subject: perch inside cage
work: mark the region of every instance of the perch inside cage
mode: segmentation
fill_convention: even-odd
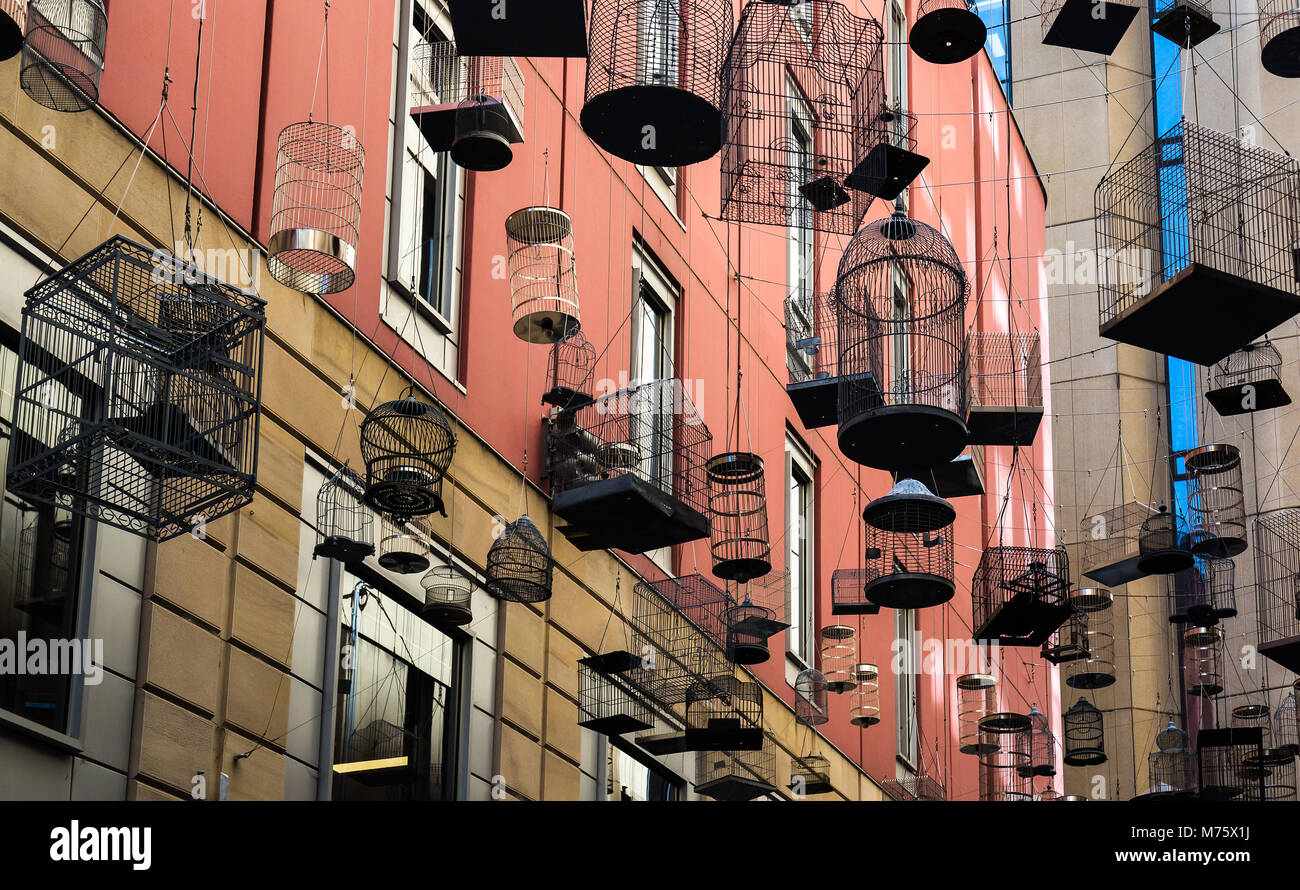
[[[0,61],[6,60],[18,54],[23,49],[28,0],[0,0]]]
[[[796,721],[802,725],[815,726],[824,724],[829,720],[828,699],[825,677],[821,672],[813,669],[805,669],[796,676],[794,687]]]
[[[854,668],[856,663],[856,633],[854,628],[846,625],[829,625],[819,630],[822,673],[825,677],[827,690],[832,693],[843,693],[854,689],[857,684]]]
[[[992,753],[989,747],[990,742],[982,737],[979,725],[983,719],[997,711],[996,679],[990,674],[976,674],[960,675],[955,682],[958,690],[959,746],[960,753],[980,755]]]
[[[1069,599],[1070,605],[1076,612],[1085,616],[1083,649],[1086,654],[1067,663],[1065,682],[1072,688],[1091,690],[1105,688],[1116,683],[1115,652],[1115,639],[1113,605],[1114,599],[1112,592],[1101,588],[1080,588],[1072,593]]]
[[[790,788],[796,797],[828,793],[834,790],[830,778],[830,766],[828,758],[820,755],[812,754],[792,757],[790,766],[791,776]]]
[[[464,626],[472,621],[472,599],[474,584],[465,574],[451,566],[434,566],[424,576],[421,582],[425,592],[423,613],[434,621],[455,626]]]
[[[1197,735],[1198,782],[1200,798],[1204,800],[1263,799],[1263,770],[1251,768],[1246,764],[1259,764],[1263,757],[1262,737],[1258,729],[1229,728],[1225,729],[1201,729]]]
[[[568,214],[555,208],[535,206],[515,211],[506,219],[507,251],[512,307],[512,320],[515,336],[526,342],[548,344],[563,340],[581,329],[572,221]]]
[[[1081,696],[1077,703],[1063,715],[1064,735],[1064,761],[1066,765],[1076,766],[1098,765],[1106,762],[1107,758],[1104,748],[1104,725],[1102,712]]]
[[[1228,558],[1241,554],[1247,547],[1246,512],[1240,451],[1233,445],[1221,443],[1206,445],[1174,455],[1171,459],[1175,464],[1174,481],[1188,483],[1189,520],[1193,528],[1191,549],[1194,555]],[[1179,472],[1177,465],[1180,459],[1183,469]]]
[[[584,0],[552,0],[546,3],[512,3],[508,6],[479,0],[447,0],[446,4],[457,43],[462,53],[468,56],[583,57],[587,56],[587,38]]]
[[[360,426],[360,449],[366,468],[367,501],[374,509],[400,517],[413,517],[436,513],[446,515],[442,495],[442,482],[454,456],[456,437],[447,418],[438,408],[417,398],[411,388],[401,398],[381,404],[370,410]]]
[[[1206,392],[1206,398],[1221,416],[1233,416],[1291,405],[1291,399],[1281,381],[1282,356],[1274,345],[1266,340],[1247,345],[1225,358],[1216,367],[1213,380],[1213,387]],[[1300,53],[1300,12],[1297,16],[1297,52]]]
[[[764,464],[760,455],[743,452],[729,452],[712,457],[705,466],[709,488],[709,510],[711,525],[711,550],[714,576],[744,584],[771,571]]]
[[[922,0],[917,11],[917,18],[909,33],[909,43],[913,51],[921,58],[933,64],[952,64],[971,58],[982,48],[986,37],[986,26],[974,9],[974,4],[968,0]]]
[[[579,725],[611,737],[653,728],[654,716],[648,704],[628,685],[620,679],[617,673],[608,671],[607,656],[599,655],[579,659]]]
[[[1043,417],[1041,344],[1039,332],[1021,333],[974,332],[970,335],[967,345],[967,357],[970,379],[970,415],[968,421],[971,442],[976,444],[1008,446],[1013,445],[1028,446],[1033,442]]]
[[[375,552],[374,513],[365,501],[365,481],[353,470],[344,464],[318,491],[317,498],[316,526],[318,538],[313,555],[336,559],[345,563],[364,559]]]
[[[972,639],[997,641],[1000,645],[1019,646],[1041,646],[1069,617],[1073,607],[1067,596],[1069,589],[1069,561],[1064,547],[1048,548],[993,546],[985,549],[972,577],[973,618],[975,627]]]
[[[687,688],[685,702],[685,724],[686,742],[692,751],[725,751],[760,750],[763,740],[762,722],[763,706],[762,687],[756,682],[742,681],[729,674],[716,677],[700,679]]]
[[[1300,509],[1288,508],[1264,512],[1255,521],[1255,566],[1256,600],[1260,635],[1259,652],[1292,672],[1300,672]]]
[[[1223,692],[1223,675],[1222,630],[1216,626],[1190,627],[1183,635],[1183,654],[1184,686],[1188,694],[1201,697],[1211,697]]]
[[[1138,6],[1103,0],[1100,6],[1091,0],[1045,0],[1041,8],[1043,44],[1108,55],[1114,52],[1139,10]]]
[[[1289,78],[1300,78],[1300,11],[1291,0],[1262,0],[1259,6],[1261,65],[1274,76]]]
[[[1019,768],[1023,774],[1035,776],[1054,776],[1056,772],[1056,740],[1050,729],[1047,717],[1033,704],[1027,716],[1030,722],[1030,760],[1028,764]]]
[[[35,102],[54,111],[69,113],[85,111],[97,104],[104,65],[108,23],[104,3],[100,0],[26,0],[25,27],[19,81],[24,92]],[[0,17],[16,24],[23,4],[7,0],[3,5],[12,8]]]
[[[571,408],[591,402],[594,383],[593,375],[597,356],[595,348],[581,331],[575,331],[567,337],[554,343],[549,356],[547,378],[551,385],[542,398],[542,402],[561,409]]]
[[[898,609],[916,609],[940,605],[951,600],[955,592],[953,577],[953,526],[926,532],[888,532],[867,524],[864,557],[864,596],[877,606]]]
[[[1138,539],[1139,558],[1138,567],[1141,572],[1148,574],[1175,574],[1192,566],[1194,561],[1192,553],[1185,545],[1184,538],[1179,531],[1177,517],[1168,511],[1166,505],[1161,504],[1159,512],[1151,515],[1143,522]]]
[[[1187,733],[1182,730],[1171,720],[1166,728],[1156,736],[1157,749],[1148,756],[1149,795],[1155,797],[1187,797],[1196,791],[1196,777],[1194,756]]]
[[[879,671],[875,664],[860,663],[854,666],[852,679],[855,685],[850,694],[850,724],[862,728],[873,726],[880,722]]]
[[[424,532],[415,521],[402,517],[392,517],[385,515],[381,517],[382,530],[378,550],[378,564],[386,570],[398,574],[418,574],[430,568],[429,542]]]
[[[494,598],[507,602],[535,603],[549,599],[552,592],[553,558],[545,539],[529,516],[525,515],[507,525],[490,547],[487,555],[484,588]]]

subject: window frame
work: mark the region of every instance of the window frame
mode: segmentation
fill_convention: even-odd
[[[815,288],[815,243],[811,224],[801,226],[803,207],[802,196],[799,191],[802,177],[791,177],[788,198],[789,204],[787,266],[788,294],[810,298]],[[786,79],[788,129],[787,134],[790,141],[790,167],[806,174],[812,172],[816,149],[815,115],[793,77],[787,72]]]
[[[788,582],[787,617],[789,624],[786,634],[787,655],[805,668],[816,662],[815,631],[817,606],[816,585],[816,499],[817,463],[810,450],[791,432],[787,430],[785,486],[786,568],[789,574]],[[797,572],[790,566],[796,542],[799,542],[799,564]],[[796,525],[806,533],[798,536]]]
[[[919,719],[917,703],[916,663],[916,611],[911,609],[895,610],[895,635],[900,644],[900,668],[895,678],[895,706],[896,756],[898,762],[912,772],[916,772],[919,759]]]

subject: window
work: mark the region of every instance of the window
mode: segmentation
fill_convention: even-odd
[[[888,104],[899,112],[894,118],[894,134],[895,144],[904,145],[907,135],[908,121],[905,115],[909,107],[907,75],[908,29],[902,5],[895,0],[890,0],[887,13],[888,69],[887,76]],[[905,209],[908,201],[908,190],[904,189],[900,196]]]
[[[676,286],[653,260],[639,249],[634,249],[633,295],[634,304],[631,323],[632,353],[630,357],[630,386],[636,386],[675,377],[675,342]],[[642,477],[667,491],[672,491],[673,416],[670,411],[657,410],[661,404],[657,402],[649,415],[654,426],[641,470]],[[649,555],[667,570],[671,548],[664,548]]]
[[[607,763],[606,799],[613,801],[673,801],[681,799],[682,782],[655,764],[641,759],[616,746],[611,738],[611,743],[607,745]]]
[[[639,3],[638,58],[641,68],[638,76],[641,83],[676,87],[679,79],[679,51],[681,19],[676,3]]]
[[[1007,101],[1011,102],[1012,92],[1011,75],[1012,71],[1011,54],[1009,0],[977,0],[973,9],[985,23],[987,32],[985,48],[995,73],[1004,91]],[[1162,70],[1158,63],[1155,70]]]
[[[787,92],[789,127],[789,156],[787,165],[793,174],[790,178],[788,199],[789,215],[789,229],[788,278],[791,294],[807,302],[812,295],[814,266],[812,221],[806,200],[798,189],[811,177],[814,160],[813,115],[792,79],[787,78]]]
[[[812,456],[803,445],[791,436],[786,437],[786,489],[787,513],[786,532],[787,548],[786,561],[790,587],[788,609],[788,651],[805,665],[815,664],[814,635],[815,609],[815,529],[814,521],[815,465]]]
[[[914,772],[918,764],[915,666],[915,614],[913,610],[901,609],[895,610],[896,628],[896,644],[899,648],[899,657],[896,661],[900,667],[896,680],[896,721],[897,755]]]

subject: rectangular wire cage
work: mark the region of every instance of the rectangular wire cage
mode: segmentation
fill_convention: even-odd
[[[702,751],[727,750],[757,750],[763,743],[763,693],[760,683],[740,680],[731,674],[718,677],[696,679],[687,690],[685,704],[686,728],[686,741],[691,750]]]
[[[1027,445],[1033,442],[1043,414],[1042,362],[1039,332],[1028,333],[975,332],[970,336],[967,346],[967,360],[970,377],[970,415],[968,421],[972,442],[985,445]]]
[[[834,292],[825,293],[794,293],[785,300],[786,352],[788,375],[787,393],[804,426],[810,430],[834,424],[837,420],[838,375],[839,353],[837,342],[838,325]]]
[[[746,801],[774,793],[776,789],[776,745],[769,735],[764,732],[761,746],[758,750],[701,752],[696,755],[696,774],[695,789],[697,794],[721,801]]]
[[[772,571],[765,575],[745,583],[729,583],[727,594],[727,607],[724,613],[725,638],[724,643],[725,655],[729,662],[748,665],[762,663],[770,657],[768,641],[788,628],[789,573],[785,571]]]
[[[1144,576],[1137,566],[1141,555],[1139,551],[1139,534],[1143,524],[1152,514],[1151,510],[1135,501],[1086,516],[1081,525],[1080,552],[1081,574],[1106,587],[1115,587]]]
[[[1297,248],[1300,232],[1300,166],[1295,159],[1183,120],[1134,158],[1106,175],[1095,194],[1100,330],[1104,337],[1206,365],[1219,361],[1300,312]]]
[[[1203,729],[1197,735],[1198,784],[1200,797],[1205,800],[1264,800],[1264,771],[1259,768],[1263,760],[1262,732],[1259,728]]]
[[[608,735],[618,735],[653,728],[654,716],[649,705],[630,685],[620,679],[619,675],[632,667],[634,656],[628,653],[620,653],[627,657],[618,663],[606,656],[592,656],[579,660],[579,716],[578,725]]]
[[[790,763],[791,780],[790,785],[791,792],[796,798],[833,792],[834,788],[830,774],[830,766],[828,758],[820,755],[811,754],[809,755],[792,757]]]
[[[698,681],[709,681],[730,673],[716,634],[723,633],[722,611],[725,606],[725,594],[706,581],[722,598],[717,597],[702,585],[680,584],[676,578],[654,583],[642,581],[635,584],[633,596],[633,652],[641,661],[624,674],[628,682],[647,697],[665,707],[685,702],[688,688]],[[674,603],[686,605],[685,611]]]
[[[217,519],[251,501],[256,471],[265,303],[259,297],[211,278],[175,257],[117,236],[27,291],[16,381],[13,432],[9,456],[8,487],[11,494],[59,506],[154,540],[166,540]]]
[[[850,188],[861,190],[888,201],[893,201],[916,179],[929,163],[929,159],[917,152],[916,126],[917,118],[896,102],[891,103],[887,97],[884,48],[882,44],[870,59],[865,85],[856,92],[853,119],[853,135],[855,151],[863,158],[845,184]]]
[[[434,152],[451,150],[455,137],[457,112],[467,107],[483,106],[501,110],[508,124],[507,137],[511,143],[522,142],[525,122],[525,81],[523,73],[514,59],[507,57],[459,55],[455,41],[420,41],[413,50],[410,62],[410,112]]]
[[[892,800],[901,802],[916,801],[944,801],[948,799],[945,785],[926,773],[920,773],[882,781],[882,788]]]
[[[878,614],[881,607],[867,599],[865,593],[867,570],[860,568],[835,569],[832,575],[831,587],[832,593],[832,614]]]
[[[1255,521],[1255,568],[1260,652],[1289,670],[1300,673],[1300,508],[1289,508],[1263,514]]]
[[[1067,597],[1070,585],[1069,561],[1065,547],[1047,548],[996,546],[985,549],[972,578],[974,640],[997,640],[1001,645],[1022,646],[1041,646],[1068,619],[1071,609]]]

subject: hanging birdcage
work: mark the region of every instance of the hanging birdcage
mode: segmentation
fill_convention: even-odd
[[[696,755],[696,775],[695,790],[698,795],[721,801],[746,801],[774,793],[776,789],[776,744],[766,733],[761,733],[761,745],[752,750],[702,752]]]
[[[327,294],[348,290],[355,280],[356,254],[359,237],[364,163],[364,150],[352,128],[339,127],[326,122],[309,121],[290,124],[279,134],[276,173],[267,255],[268,272],[282,285],[302,293]]]
[[[567,337],[554,343],[549,356],[547,376],[550,386],[542,398],[543,402],[563,410],[573,408],[591,402],[595,382],[593,378],[595,362],[597,357],[595,348],[581,331],[575,331]]]
[[[1194,568],[1179,573],[1175,579],[1174,591],[1175,609],[1169,620],[1175,624],[1193,624],[1211,626],[1226,618],[1234,617],[1237,613],[1235,590],[1235,562],[1231,559],[1212,556],[1198,558]],[[1200,532],[1193,532],[1191,536],[1192,550],[1196,549]]]
[[[1266,748],[1261,751],[1259,762],[1249,761],[1242,767],[1249,780],[1239,799],[1243,801],[1295,801],[1297,796],[1295,752],[1282,748]]]
[[[1043,415],[1041,350],[1039,332],[1027,333],[974,332],[970,335],[967,346],[970,381],[970,412],[968,422],[971,443],[984,445],[1027,446],[1033,443]]]
[[[878,614],[881,607],[867,599],[865,595],[866,573],[862,568],[836,569],[832,574],[831,588],[832,592],[832,614]]]
[[[966,278],[959,259],[948,240],[930,225],[907,218],[900,208],[891,218],[868,224],[852,241],[840,261],[836,289],[839,306],[840,389],[838,394],[839,448],[847,458],[873,468],[919,472],[952,460],[967,446],[967,376],[964,365]]]
[[[709,488],[709,513],[711,525],[711,550],[714,576],[742,584],[767,574],[771,569],[764,464],[760,455],[744,452],[729,452],[712,457],[705,466]]]
[[[785,305],[786,354],[789,376],[786,391],[804,427],[811,430],[831,425],[837,421],[838,379],[839,352],[837,346],[837,301],[834,293],[813,293],[800,290],[786,298]]]
[[[1240,451],[1234,445],[1222,443],[1206,445],[1171,455],[1174,482],[1188,482],[1188,498],[1189,520],[1193,527],[1192,548],[1193,555],[1228,558],[1238,555],[1247,548],[1246,512]],[[1181,460],[1183,470],[1177,469]]]
[[[566,339],[581,329],[572,220],[564,211],[551,207],[535,206],[521,209],[511,214],[505,222],[514,336],[526,342],[548,344]]]
[[[1148,756],[1149,787],[1148,796],[1155,798],[1183,798],[1191,796],[1196,790],[1196,769],[1193,752],[1187,734],[1170,721],[1168,727],[1156,736],[1157,749]]]
[[[1027,716],[1030,722],[1030,763],[1019,768],[1023,775],[1026,770],[1029,776],[1054,776],[1056,772],[1056,741],[1045,715],[1038,711],[1035,703]]]
[[[448,151],[453,162],[466,169],[485,172],[502,169],[514,159],[512,145],[523,142],[525,82],[519,67],[513,58],[497,56],[462,55],[454,42],[448,40],[432,41],[420,40],[412,50],[410,62],[411,86],[410,112],[433,153]]]
[[[386,570],[398,574],[416,574],[424,572],[430,568],[429,537],[416,521],[405,518],[382,515],[381,520],[381,531],[378,549],[378,564]]]
[[[627,672],[629,680],[653,700],[665,706],[684,702],[687,690],[699,681],[707,681],[725,674],[730,670],[718,641],[725,632],[722,615],[727,603],[726,594],[700,574],[677,579],[671,578],[652,583],[640,581],[635,584],[633,595],[634,652],[641,653],[640,662]]]
[[[20,86],[32,100],[57,112],[73,113],[87,110],[97,104],[104,65],[108,23],[104,3],[100,0],[27,0],[20,75]],[[13,21],[17,22],[18,13],[15,5]]]
[[[1255,524],[1255,565],[1256,597],[1260,635],[1259,651],[1288,670],[1300,673],[1300,509],[1291,508],[1266,512],[1257,518]]]
[[[1259,764],[1263,754],[1262,738],[1258,729],[1238,729],[1201,729],[1197,736],[1198,780],[1200,798],[1204,800],[1264,799],[1263,785],[1264,775],[1262,770],[1248,767],[1247,764]]]
[[[981,718],[978,723],[980,738],[979,764],[990,769],[1011,771],[1029,776],[1033,772],[1024,772],[1032,767],[1031,745],[1032,733],[1032,723],[1027,715],[1012,712],[996,711]]]
[[[1213,365],[1296,315],[1300,308],[1300,286],[1293,248],[1297,241],[1296,220],[1300,213],[1300,164],[1293,158],[1183,120],[1131,160],[1109,172],[1095,190],[1096,236],[1099,260],[1100,334],[1107,338],[1204,365]],[[1161,259],[1160,268],[1151,268],[1153,256]]]
[[[1206,392],[1206,398],[1221,416],[1233,416],[1290,405],[1291,400],[1281,381],[1282,358],[1276,346],[1265,340],[1247,345],[1225,358],[1216,366],[1213,388]],[[1300,43],[1300,29],[1296,35]],[[1300,24],[1300,13],[1296,21]]]
[[[1065,622],[1044,642],[1040,650],[1040,657],[1052,664],[1060,665],[1087,658],[1089,654],[1087,633],[1089,618],[1088,614],[1070,605],[1071,611]]]
[[[917,153],[917,141],[915,137],[917,118],[901,106],[899,96],[889,97],[886,87],[886,54],[883,46],[871,56],[866,80],[859,93],[853,118],[853,135],[855,156],[866,155],[846,181],[846,186],[892,202],[899,197],[928,165],[930,159]]]
[[[984,802],[1029,802],[1033,800],[1033,786],[1032,777],[1022,775],[1018,769],[993,767],[981,764],[979,768],[979,801]]]
[[[578,663],[579,697],[579,716],[578,725],[608,736],[615,736],[652,728],[654,724],[654,716],[648,704],[620,679],[618,671],[609,669],[610,660],[605,654],[581,658]]]
[[[687,688],[685,702],[685,722],[686,742],[691,751],[725,751],[760,750],[763,738],[763,695],[760,683],[743,681],[730,674],[715,677],[698,679]]]
[[[1267,704],[1257,703],[1238,704],[1231,709],[1231,728],[1236,729],[1255,729],[1260,732],[1261,744],[1264,749],[1269,749],[1274,747],[1272,735],[1272,717],[1270,709]]]
[[[986,26],[975,10],[974,0],[921,0],[917,10],[917,17],[909,32],[909,44],[917,56],[933,64],[951,64],[967,60],[979,52],[986,40]]]
[[[825,677],[821,672],[813,669],[805,669],[797,675],[793,685],[796,721],[800,724],[810,726],[822,725],[829,720],[828,696]]]
[[[360,450],[366,469],[367,502],[378,511],[405,518],[437,513],[446,514],[442,496],[442,483],[453,457],[456,446],[456,437],[446,416],[436,407],[417,398],[411,387],[401,398],[384,403],[370,410],[360,425]]]
[[[830,764],[828,758],[820,755],[811,754],[804,756],[795,756],[791,758],[790,766],[791,778],[790,787],[795,797],[800,798],[807,796],[829,793],[834,790],[830,777]]]
[[[1067,596],[1069,589],[1069,562],[1065,547],[1049,548],[994,546],[985,549],[972,577],[973,622],[975,629],[971,639],[996,641],[1002,646],[1040,646],[1069,618],[1072,608]]]
[[[880,530],[897,534],[935,532],[950,526],[956,518],[955,508],[947,501],[935,495],[919,480],[911,478],[901,478],[887,494],[869,502],[862,512],[863,520],[870,526]]]
[[[1138,548],[1140,556],[1137,566],[1140,571],[1146,574],[1175,574],[1192,566],[1194,562],[1192,553],[1185,545],[1184,537],[1179,531],[1177,517],[1167,511],[1166,505],[1161,504],[1158,512],[1149,516],[1143,523],[1138,538]]]
[[[1082,575],[1106,587],[1115,587],[1144,577],[1138,566],[1141,555],[1139,551],[1139,534],[1143,522],[1150,514],[1149,508],[1133,501],[1086,517],[1080,526]]]
[[[1159,0],[1151,26],[1152,31],[1164,37],[1184,49],[1193,48],[1220,30],[1219,24],[1214,21],[1209,4],[1198,0]]]
[[[1137,13],[1139,6],[1104,0],[1099,7],[1091,0],[1045,0],[1041,9],[1043,44],[1108,55],[1114,52]]]
[[[721,218],[725,220],[853,235],[873,199],[867,192],[845,188],[852,174],[865,162],[868,147],[853,140],[853,124],[859,115],[879,116],[884,96],[865,89],[871,65],[884,39],[881,27],[872,17],[860,18],[834,0],[806,0],[798,4],[755,2],[745,4],[722,74],[722,121],[723,133]]]
[[[961,753],[980,755],[992,753],[987,740],[983,739],[980,730],[980,721],[997,711],[996,679],[990,674],[975,673],[959,676],[956,681],[958,693],[959,749]]]
[[[1300,754],[1300,716],[1297,712],[1297,697],[1296,692],[1300,692],[1300,680],[1296,680],[1293,687],[1296,691],[1288,693],[1283,699],[1274,714],[1273,721],[1273,726],[1275,738],[1274,743],[1276,747],[1290,750],[1295,754]]]
[[[924,764],[921,765],[921,771],[914,774],[905,774],[897,778],[883,780],[881,784],[882,789],[890,799],[899,802],[926,801],[947,801],[947,791],[942,783],[924,772]]]
[[[1263,0],[1259,5],[1261,65],[1274,76],[1289,78],[1300,77],[1300,10],[1289,0]]]
[[[545,539],[531,519],[525,514],[505,527],[490,547],[487,555],[484,588],[493,598],[507,602],[534,603],[548,600],[552,593],[553,558]]]
[[[767,641],[774,632],[771,628],[774,623],[773,613],[770,609],[749,602],[733,603],[724,612],[724,621],[726,629],[725,646],[725,658],[733,664],[752,665],[766,662],[770,656]]]
[[[9,447],[8,491],[12,496],[52,504],[157,541],[167,540],[236,510],[252,500],[257,456],[265,302],[256,296],[216,280],[171,255],[116,236],[27,291],[14,389],[13,429]]]
[[[1222,648],[1223,638],[1221,629],[1214,626],[1190,627],[1183,635],[1183,658],[1184,686],[1187,694],[1202,697],[1211,697],[1223,692],[1223,659]]]
[[[826,681],[826,687],[829,692],[836,694],[850,691],[856,687],[857,683],[854,670],[856,663],[856,633],[854,628],[846,625],[828,625],[819,631],[820,647],[821,669]]]
[[[624,160],[645,166],[678,167],[705,161],[720,150],[722,138],[722,70],[733,33],[733,3],[729,0],[593,0],[584,106],[580,118],[583,130],[603,150]]]
[[[362,560],[375,553],[374,514],[365,501],[365,481],[354,471],[344,464],[317,492],[316,517],[317,541],[313,555],[335,559],[345,563]]]
[[[456,626],[468,625],[472,620],[472,599],[474,584],[467,576],[452,566],[434,566],[424,575],[421,582],[425,592],[423,614],[435,622]]]
[[[854,666],[852,677],[854,685],[850,693],[850,724],[861,728],[870,727],[880,722],[879,679],[879,672],[876,664],[859,663]]]
[[[1116,681],[1113,605],[1114,599],[1111,591],[1100,588],[1079,588],[1069,596],[1070,607],[1076,612],[1086,615],[1083,649],[1088,653],[1084,657],[1071,660],[1067,665],[1065,682],[1072,688],[1091,690],[1104,688],[1113,685]]]
[[[513,3],[506,5],[480,0],[447,0],[446,4],[458,45],[464,55],[477,56],[561,57],[581,58],[587,56],[587,38],[584,12],[585,0],[551,0],[545,4]]]
[[[23,49],[28,0],[0,0],[0,61],[6,60],[18,54]]]
[[[950,600],[955,592],[953,577],[953,525],[936,531],[896,533],[882,530],[867,523],[864,557],[864,597],[878,606],[897,609],[916,609],[940,605]]]
[[[1063,715],[1064,732],[1064,764],[1072,766],[1088,766],[1104,764],[1107,759],[1104,748],[1104,725],[1102,712],[1081,696],[1077,703]]]

